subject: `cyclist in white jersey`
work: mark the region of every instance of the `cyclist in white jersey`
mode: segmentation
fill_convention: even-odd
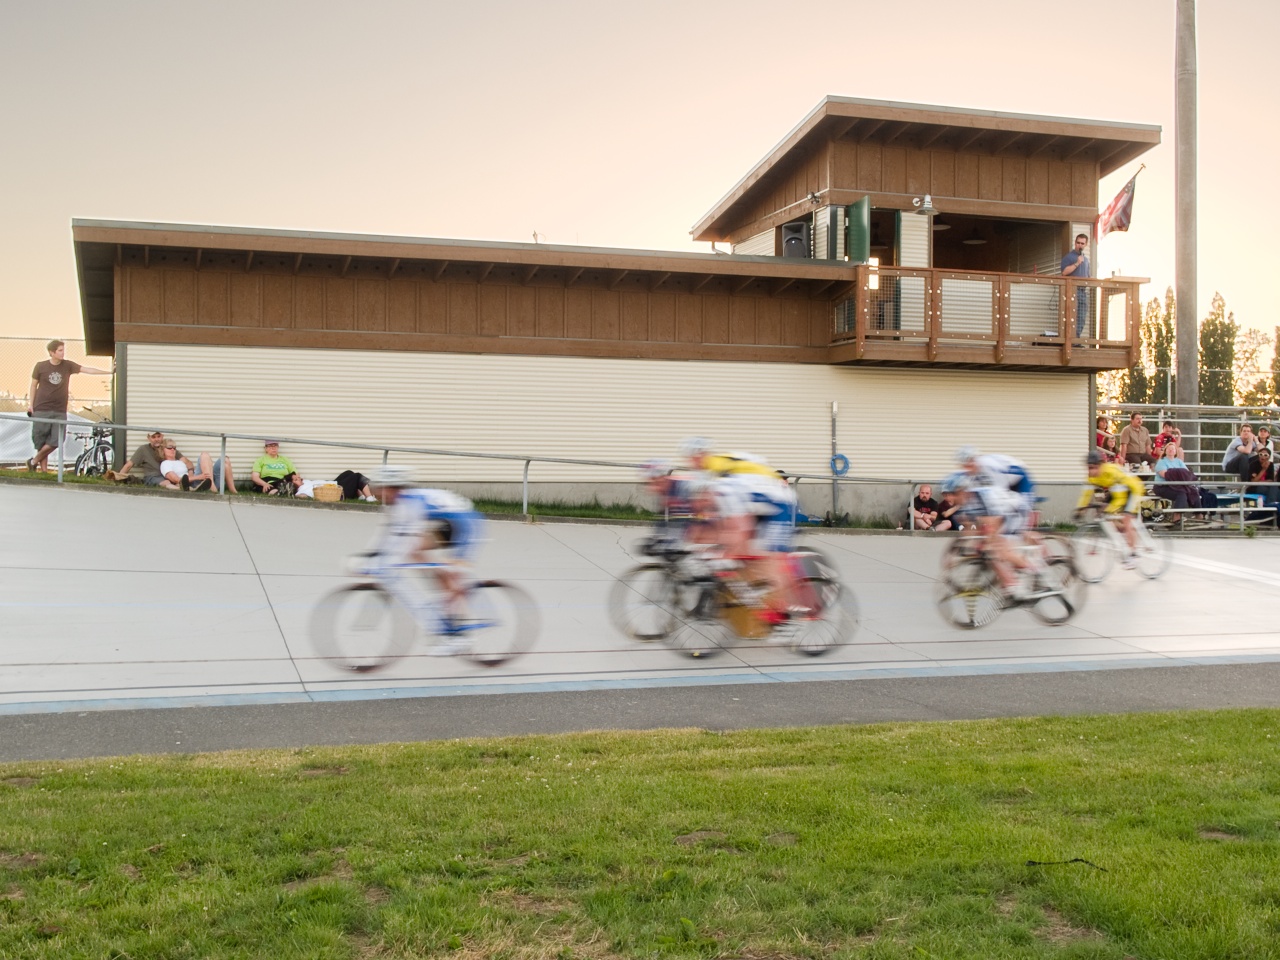
[[[416,613],[432,610],[429,598],[424,595],[420,578],[424,569],[433,575],[444,595],[444,610],[452,622],[461,616],[466,595],[465,569],[480,543],[483,519],[470,500],[446,490],[412,487],[413,480],[405,468],[390,466],[380,471],[371,485],[388,509],[367,569],[406,608]],[[442,656],[456,654],[465,648],[467,642],[460,638],[432,646],[430,654]],[[404,564],[432,564],[427,567],[412,567]]]
[[[1036,562],[1016,548],[1025,534],[1030,512],[1025,497],[1001,484],[991,485],[983,478],[962,471],[946,478],[940,486],[958,504],[960,512],[974,520],[985,551],[1004,588],[1014,596],[1022,596],[1023,584],[1017,572]]]

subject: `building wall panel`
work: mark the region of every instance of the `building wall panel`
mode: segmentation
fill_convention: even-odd
[[[358,329],[373,332],[387,330],[387,281],[380,279],[357,279],[356,284],[356,313]]]
[[[600,340],[610,341],[619,339],[621,328],[621,298],[619,292],[608,290],[592,290],[592,325],[593,337]]]
[[[452,283],[446,284],[448,303],[448,332],[452,334],[467,335],[476,333],[478,326],[478,305],[477,288],[474,284]]]
[[[564,336],[576,339],[590,339],[592,335],[592,299],[590,290],[581,288],[569,288],[564,295],[564,307],[565,325]]]
[[[675,342],[675,296],[669,293],[661,292],[653,292],[648,299],[649,317],[648,339],[657,342]]]
[[[410,281],[393,280],[388,285],[388,317],[387,330],[407,333],[416,332],[417,294],[417,285]]]
[[[294,306],[294,324],[301,329],[318,329],[323,327],[324,303],[324,282],[320,277],[296,277],[294,288],[296,300]]]
[[[289,328],[293,325],[294,287],[294,278],[290,276],[267,275],[262,278],[263,325],[270,328],[283,329]]]
[[[195,321],[196,307],[195,276],[193,272],[185,270],[161,270],[164,302],[164,322],[171,323],[191,324]]]
[[[351,330],[355,328],[355,293],[353,285],[339,278],[328,278],[325,285],[325,328],[331,330]]]
[[[257,275],[251,275],[232,272],[230,276],[231,306],[231,322],[233,326],[260,327],[262,323],[261,277]]]
[[[196,323],[219,326],[227,325],[229,321],[229,293],[228,274],[221,272],[202,272],[197,275],[197,312]]]
[[[837,447],[851,459],[854,476],[936,480],[952,469],[953,441],[903,445],[903,424],[938,424],[945,413],[946,434],[1024,459],[1038,480],[1076,480],[1080,475],[1078,448],[1062,440],[1080,434],[1088,418],[1087,375],[843,367],[778,363],[733,363],[198,346],[130,343],[129,419],[172,428],[182,441],[180,428],[476,452],[636,462],[673,453],[681,438],[694,433],[713,437],[723,449],[750,449],[791,472],[827,475],[830,452],[830,403],[838,400]],[[411,464],[424,482],[519,481],[523,463],[392,454],[391,461]],[[307,477],[327,480],[348,467],[369,472],[381,462],[381,454],[285,443],[283,448]],[[631,481],[630,470],[534,463],[529,474],[533,481]],[[245,474],[262,449],[254,442],[230,440],[228,449],[239,474]],[[1017,396],[1021,421],[1034,427],[1009,435],[1007,421],[990,415]],[[218,450],[217,440],[190,439],[183,448]]]

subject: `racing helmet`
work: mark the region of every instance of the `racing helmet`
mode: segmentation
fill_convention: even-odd
[[[670,473],[672,469],[672,465],[669,461],[662,459],[655,459],[646,461],[640,465],[639,470],[641,477],[644,482],[650,482],[658,479]]]
[[[969,490],[972,485],[972,478],[966,473],[962,471],[951,473],[944,478],[939,485],[942,492],[947,493],[963,492]]]
[[[376,471],[372,479],[373,485],[381,487],[408,487],[414,484],[412,472],[407,466],[386,464]]]
[[[1086,457],[1086,463],[1090,466],[1094,466],[1102,464],[1105,460],[1104,455],[1096,449],[1089,452]]]
[[[955,460],[959,465],[964,466],[974,461],[979,454],[978,448],[973,445],[964,445],[957,450],[955,454]]]
[[[678,449],[679,455],[683,458],[691,460],[709,453],[713,446],[712,440],[704,437],[689,437],[680,442]]]

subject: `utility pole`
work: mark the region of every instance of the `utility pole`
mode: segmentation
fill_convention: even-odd
[[[1176,143],[1176,214],[1175,218],[1176,270],[1176,400],[1179,405],[1197,405],[1199,401],[1198,378],[1197,228],[1197,70],[1195,11],[1195,0],[1177,0],[1175,67],[1176,101],[1175,139]],[[1198,446],[1198,429],[1183,431]]]

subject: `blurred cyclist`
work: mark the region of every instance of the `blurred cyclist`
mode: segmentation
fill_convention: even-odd
[[[956,452],[956,460],[961,469],[977,479],[979,487],[1002,487],[1021,495],[1027,501],[1029,509],[1034,510],[1035,500],[1034,483],[1026,466],[1020,460],[1001,454],[981,454],[975,446],[965,445]]]
[[[1096,450],[1089,452],[1086,458],[1088,474],[1076,511],[1077,518],[1088,506],[1099,488],[1110,492],[1110,500],[1103,513],[1112,518],[1125,538],[1131,552],[1121,561],[1124,568],[1131,568],[1136,564],[1137,534],[1133,524],[1133,517],[1139,513],[1141,503],[1146,491],[1142,480],[1116,464],[1105,462],[1102,454]]]
[[[465,569],[479,542],[483,519],[470,500],[446,490],[415,487],[407,467],[387,466],[377,473],[370,484],[376,496],[387,506],[387,514],[364,572],[378,579],[385,589],[415,615],[428,614],[434,610],[429,598],[424,595],[419,577],[422,570],[430,570],[445,596],[443,606],[447,618],[442,630],[446,635],[454,633],[456,622],[462,614],[466,591]],[[465,651],[468,642],[459,635],[430,648],[430,655],[445,656]],[[425,569],[405,564],[430,564]]]
[[[988,478],[962,471],[945,478],[941,485],[943,491],[975,525],[984,551],[1005,590],[1017,599],[1027,599],[1034,593],[1026,587],[1018,571],[1037,568],[1034,556],[1018,549],[1025,531],[1029,513],[1025,498],[1002,484],[990,484]]]

